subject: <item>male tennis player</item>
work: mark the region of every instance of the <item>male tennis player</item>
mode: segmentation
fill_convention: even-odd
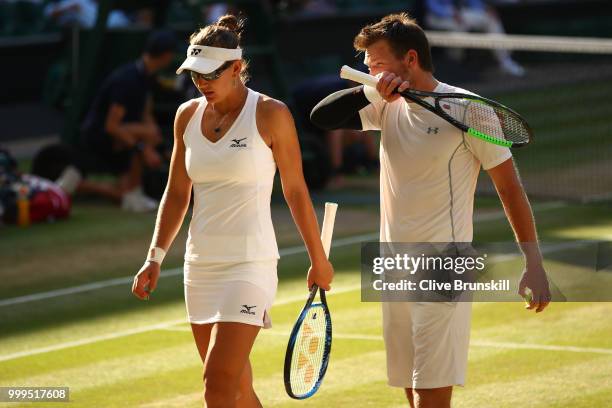
[[[480,167],[484,168],[493,180],[517,239],[524,253],[526,265],[520,284],[520,294],[525,295],[525,287],[531,288],[534,297],[527,308],[541,313],[551,299],[538,245],[535,226],[530,206],[515,169],[509,149],[467,136],[438,116],[400,97],[394,91],[410,88],[432,92],[468,92],[440,82],[434,78],[429,44],[424,32],[406,13],[387,15],[377,23],[364,27],[353,41],[357,51],[365,51],[365,62],[371,74],[380,76],[376,89],[362,86],[336,92],[323,99],[312,111],[311,120],[324,129],[344,128],[366,130],[381,130],[380,160],[381,242],[471,242],[473,234],[472,216],[475,188]],[[383,306],[383,328],[387,354],[388,381],[390,385],[403,388],[412,407],[450,407],[453,385],[464,385],[467,365],[471,309],[470,302],[443,303],[425,302],[385,302]]]

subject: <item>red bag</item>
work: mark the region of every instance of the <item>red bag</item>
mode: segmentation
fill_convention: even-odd
[[[30,213],[30,222],[34,223],[44,221],[51,221],[57,219],[63,219],[69,217],[71,206],[71,200],[68,194],[56,184],[46,179],[32,175],[26,174],[22,176],[22,180],[30,189],[29,203]]]
[[[32,223],[68,218],[72,206],[70,196],[55,183],[51,181],[37,176],[26,174],[11,174],[10,177],[4,177],[3,183],[0,183],[0,222],[12,224],[18,223],[25,225]],[[22,214],[21,211],[27,211],[27,215]]]

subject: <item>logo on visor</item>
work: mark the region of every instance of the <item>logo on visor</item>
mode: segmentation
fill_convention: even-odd
[[[200,49],[194,48],[193,50],[192,48],[190,55],[192,56],[196,56],[201,53],[202,50]]]
[[[437,127],[428,127],[427,132],[429,134],[438,134],[439,128]]]

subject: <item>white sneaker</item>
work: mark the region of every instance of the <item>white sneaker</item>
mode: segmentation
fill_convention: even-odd
[[[157,209],[159,204],[157,201],[149,197],[144,194],[141,188],[137,188],[125,194],[122,199],[122,209],[128,211],[140,213],[153,211]]]
[[[83,176],[77,168],[73,166],[67,166],[64,170],[60,176],[55,182],[69,195],[73,194],[76,189],[83,179]]]
[[[525,75],[525,69],[511,58],[507,58],[509,59],[504,60],[500,67],[503,72],[510,75],[518,77],[521,77]]]

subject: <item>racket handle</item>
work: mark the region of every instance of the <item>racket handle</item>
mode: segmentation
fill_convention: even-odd
[[[346,65],[341,67],[340,76],[341,78],[351,80],[371,87],[376,88],[378,82],[378,78],[369,74],[363,72],[352,68]]]
[[[329,255],[334,226],[335,218],[338,205],[335,203],[327,202],[325,205],[325,210],[322,229],[321,232],[321,239],[326,256],[329,257]]]

